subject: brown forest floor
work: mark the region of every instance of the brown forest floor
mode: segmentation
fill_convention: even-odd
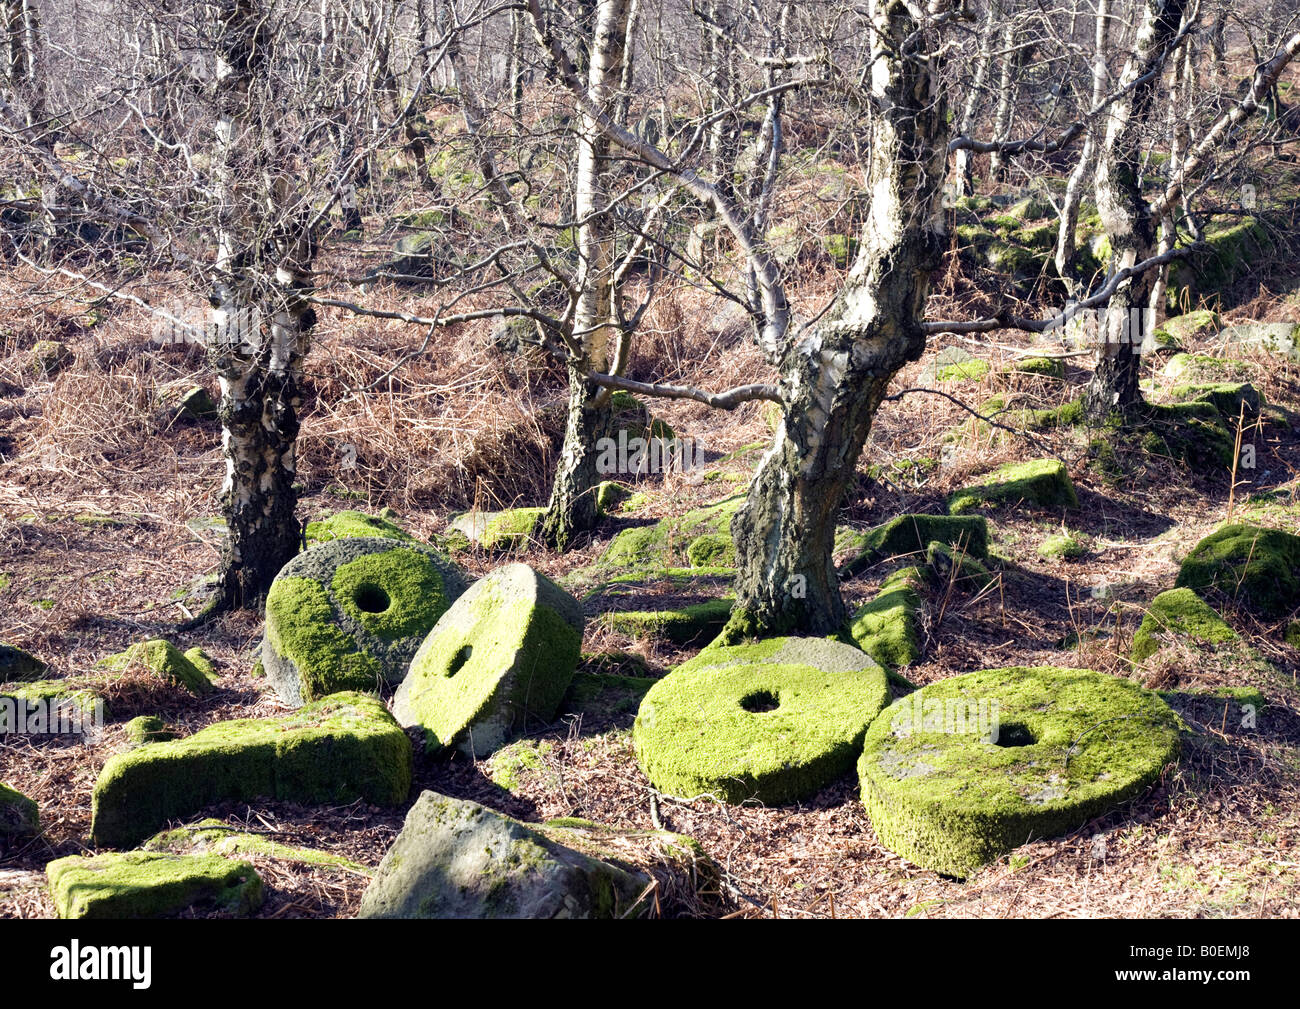
[[[696,837],[727,874],[729,912],[757,916],[1300,916],[1300,653],[1281,644],[1280,630],[1230,617],[1275,664],[1279,674],[1258,685],[1270,701],[1254,731],[1198,721],[1180,762],[1146,796],[1064,838],[1030,844],[963,883],[912,867],[880,846],[847,778],[801,806],[773,809],[661,801],[663,826]],[[95,327],[65,301],[7,312],[0,351],[0,568],[0,636],[49,660],[58,676],[92,676],[95,661],[146,637],[167,636],[188,613],[183,591],[217,562],[220,535],[188,521],[217,512],[222,466],[215,423],[173,424],[149,394],[163,380],[205,378],[194,349],[152,346],[148,321],[130,308],[109,306]],[[940,511],[945,495],[969,477],[1005,460],[1055,453],[1070,466],[1083,507],[1066,515],[1005,508],[991,512],[996,550],[1010,561],[998,586],[986,593],[937,593],[927,600],[924,661],[906,672],[917,683],[992,666],[1047,664],[1088,667],[1137,676],[1154,687],[1242,683],[1234,674],[1195,654],[1155,670],[1131,670],[1125,656],[1146,602],[1173,583],[1180,555],[1223,520],[1228,509],[1229,474],[1197,473],[1118,443],[1128,473],[1110,484],[1087,465],[1086,436],[1074,431],[1041,433],[1041,445],[979,431],[959,408],[934,396],[914,395],[883,406],[865,454],[862,478],[844,520],[864,527],[904,511]],[[465,331],[418,356],[392,381],[362,397],[347,390],[379,374],[395,346],[413,347],[420,337],[382,324],[326,314],[313,355],[303,433],[304,517],[340,507],[394,507],[410,531],[427,536],[468,503],[534,503],[545,487],[546,433],[528,411],[559,396],[557,371],[542,361],[481,351],[483,331]],[[52,916],[42,868],[51,858],[86,851],[92,785],[105,759],[126,746],[120,723],[140,713],[158,714],[189,731],[221,719],[272,715],[284,709],[250,672],[262,631],[258,616],[237,613],[179,641],[205,647],[217,660],[221,689],[199,700],[130,679],[104,686],[114,717],[99,740],[12,739],[0,744],[0,779],[38,800],[46,829],[42,838],[0,855],[0,916]],[[477,799],[527,820],[574,815],[634,829],[651,826],[650,792],[633,759],[626,715],[610,724],[570,719],[536,733],[556,743],[518,797],[492,784],[482,762],[417,760],[417,786]],[[655,308],[641,368],[714,387],[760,375],[765,367],[719,310],[686,291]],[[375,866],[400,827],[404,812],[357,805],[328,809],[268,803],[204,811]],[[262,917],[347,917],[355,912],[366,878],[253,857],[268,886]],[[1271,402],[1296,412],[1261,435],[1254,483],[1236,493],[1294,481],[1300,468],[1300,369],[1260,359],[1251,376]],[[693,404],[655,406],[679,433],[701,439],[712,459],[768,436],[757,406],[722,415]],[[1000,376],[943,387],[974,406],[994,392],[1015,391],[1026,405],[1056,405],[1074,396],[1087,373],[1072,367],[1068,385]],[[669,514],[725,495],[717,482],[674,475],[646,485],[650,501],[634,520]],[[32,343],[54,335],[68,341],[79,360],[55,379],[35,381],[23,370]],[[637,650],[661,674],[691,652],[591,628],[585,647]],[[566,558],[530,549],[521,558],[554,576],[589,562],[627,520],[616,521]],[[1089,538],[1089,552],[1077,562],[1044,561],[1035,550],[1063,522]],[[1300,320],[1300,300],[1261,296],[1230,317]],[[1033,341],[1025,334],[1002,334],[981,347],[960,343],[998,366]],[[851,603],[870,596],[882,574],[870,570],[844,586]],[[919,457],[942,460],[932,473],[906,473],[890,464]],[[0,303],[13,306],[31,278],[13,272]],[[922,360],[898,376],[897,389],[920,384]],[[340,468],[345,443],[359,447],[360,468]],[[825,287],[811,282],[800,306],[813,311]],[[472,553],[462,561],[477,574],[494,562]],[[883,466],[883,479],[869,479],[866,464]]]

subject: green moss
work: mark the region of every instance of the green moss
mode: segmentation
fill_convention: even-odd
[[[939,681],[889,706],[869,728],[858,767],[864,803],[879,841],[917,866],[963,878],[1029,840],[1065,833],[1143,792],[1180,750],[1177,719],[1160,699],[1127,680],[1083,670],[1017,667],[972,673]]]
[[[1019,359],[1009,369],[1012,373],[1038,376],[1061,380],[1065,379],[1065,361],[1059,358],[1037,357]]]
[[[577,602],[554,583],[525,565],[514,564],[499,568],[475,584],[446,614],[418,651],[394,699],[394,711],[402,724],[422,727],[428,748],[458,746],[465,754],[487,756],[515,735],[530,719],[548,723],[554,716],[575,670],[580,653],[583,619]]]
[[[1161,593],[1153,599],[1141,624],[1133,639],[1130,657],[1135,663],[1140,663],[1159,651],[1162,636],[1174,635],[1213,645],[1220,645],[1239,640],[1238,636],[1226,622],[1189,588],[1177,588]]]
[[[5,701],[12,701],[16,708],[25,708],[29,713],[44,712],[50,720],[67,722],[78,731],[99,712],[104,713],[107,707],[93,688],[77,685],[78,681],[56,680],[38,680],[7,685],[0,689],[0,739],[10,728],[6,723]]]
[[[344,538],[381,538],[412,542],[416,539],[395,523],[385,518],[353,510],[343,510],[326,517],[306,524],[305,536],[309,545]]]
[[[715,504],[692,510],[679,517],[666,518],[652,525],[623,530],[613,539],[600,560],[600,565],[632,568],[663,567],[682,567],[689,563],[687,552],[693,541],[706,534],[728,534],[732,517],[745,501],[744,495],[736,495]]]
[[[91,834],[96,844],[120,847],[144,839],[170,819],[189,815],[210,803],[226,800],[250,802],[261,799],[280,799],[308,803],[364,801],[392,806],[405,800],[411,782],[411,743],[378,699],[357,693],[340,693],[307,705],[287,717],[219,722],[185,739],[149,744],[107,760],[93,791]]]
[[[115,671],[124,671],[130,668],[143,668],[161,679],[179,686],[196,695],[205,695],[214,689],[215,674],[209,661],[205,663],[205,668],[201,668],[175,646],[165,639],[154,639],[133,645],[124,652],[104,658],[98,663],[100,667]]]
[[[610,514],[617,510],[620,505],[625,505],[631,499],[632,493],[626,486],[615,481],[603,481],[597,486],[596,493],[597,506],[601,514]]]
[[[47,671],[46,664],[28,652],[18,647],[0,643],[0,682],[26,681],[41,678]]]
[[[0,840],[7,841],[14,838],[33,836],[40,833],[40,819],[37,804],[31,799],[0,781]]]
[[[331,582],[333,595],[345,613],[357,621],[371,634],[387,642],[425,634],[449,605],[442,574],[423,554],[399,548],[387,552],[367,554],[337,567]]]
[[[1157,328],[1154,334],[1154,340],[1157,346],[1163,348],[1181,348],[1189,341],[1198,337],[1212,335],[1220,330],[1223,324],[1222,319],[1217,311],[1202,309],[1169,318],[1164,324]]]
[[[1230,468],[1233,462],[1235,439],[1228,430],[1218,409],[1211,402],[1185,402],[1168,404],[1145,404],[1141,417],[1133,426],[1143,450],[1148,454],[1186,463],[1193,466]]]
[[[494,516],[487,524],[478,542],[484,550],[500,550],[525,545],[533,536],[546,511],[545,507],[523,507],[503,511]]]
[[[728,621],[734,600],[727,598],[707,601],[674,609],[651,611],[616,611],[603,614],[601,620],[610,629],[637,638],[665,637],[679,644],[688,644],[702,638],[715,636]]]
[[[1226,422],[1233,424],[1243,417],[1246,422],[1251,422],[1264,404],[1263,397],[1251,383],[1188,383],[1169,388],[1168,394],[1173,400],[1205,402],[1212,404]]]
[[[1240,524],[1224,526],[1200,541],[1183,562],[1176,584],[1181,588],[1188,588],[1202,595],[1214,589],[1235,603],[1268,618],[1282,617],[1300,604],[1300,537],[1280,530]]]
[[[164,720],[158,716],[141,715],[132,719],[123,726],[127,739],[133,746],[139,746],[147,743],[168,741],[177,738],[177,733],[167,730]]]
[[[1037,550],[1038,555],[1045,559],[1052,559],[1073,560],[1083,556],[1086,552],[1086,547],[1082,539],[1074,533],[1066,529],[1045,539],[1039,546]]]
[[[1077,508],[1079,503],[1074,487],[1064,464],[1060,460],[1046,459],[1003,465],[987,476],[983,483],[960,491],[950,499],[949,510],[955,516],[990,503],[1011,503],[1027,502],[1046,508]]]
[[[92,857],[72,856],[53,861],[45,868],[59,918],[154,918],[176,914],[198,903],[230,914],[247,915],[262,905],[262,881],[250,863],[213,856],[192,856],[134,851],[117,854],[104,854]]]
[[[691,542],[687,549],[687,558],[692,568],[706,568],[735,567],[735,554],[734,545],[730,535],[721,533],[709,533],[698,537]]]
[[[929,544],[936,541],[960,548],[974,557],[985,557],[988,550],[988,522],[983,516],[952,516],[908,514],[898,516],[862,534],[844,530],[837,534],[835,549],[837,553],[852,551],[853,555],[840,566],[841,577],[849,577],[883,559],[924,552]]]
[[[815,793],[851,768],[866,726],[889,698],[885,673],[869,657],[851,647],[820,639],[785,638],[738,646],[710,648],[657,683],[644,697],[632,731],[638,762],[655,787],[670,794],[688,797],[706,794],[734,804],[754,799],[771,804],[795,801]]]
[[[1254,264],[1273,247],[1267,231],[1255,218],[1247,218],[1227,226],[1210,228],[1205,237],[1207,248],[1182,261],[1176,263],[1170,268],[1169,295],[1171,304],[1182,303],[1197,295],[1216,295],[1225,293],[1248,274]]]
[[[510,744],[496,751],[487,762],[489,778],[498,786],[512,793],[518,793],[523,782],[532,778],[543,766],[543,759],[553,751],[554,743],[545,740],[523,739]]]
[[[985,361],[976,359],[945,366],[935,370],[934,377],[935,381],[975,381],[988,375],[991,370],[990,365]]]
[[[920,660],[919,627],[921,572],[918,567],[908,567],[894,573],[883,584],[879,594],[854,614],[849,625],[849,633],[854,642],[877,662],[890,669],[913,665]]]
[[[325,587],[313,579],[281,577],[274,582],[267,599],[266,641],[278,655],[291,661],[299,673],[302,698],[314,699],[342,689],[374,690],[385,677],[379,661],[357,647],[356,640],[334,623],[334,610]]]
[[[943,585],[951,584],[963,588],[981,589],[994,580],[994,574],[984,563],[960,549],[956,549],[936,540],[927,546],[925,556],[927,568],[933,580]]]
[[[241,827],[232,827],[219,820],[210,818],[193,825],[162,831],[141,845],[144,851],[226,856],[237,855],[252,855],[327,869],[335,869],[359,875],[371,875],[364,866],[343,856],[313,849],[282,844],[263,834],[252,833]]]

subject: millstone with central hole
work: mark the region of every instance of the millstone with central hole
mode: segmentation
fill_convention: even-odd
[[[880,843],[915,865],[962,879],[1027,841],[1064,834],[1143,792],[1179,754],[1178,719],[1159,697],[1126,679],[1085,670],[1042,667],[986,670],[941,680],[891,704],[869,728],[858,767],[862,799]]]
[[[453,746],[474,757],[486,757],[519,732],[527,723],[552,721],[579,662],[584,620],[579,602],[554,583],[525,564],[510,564],[495,570],[474,584],[441,618],[421,646],[395,696],[392,711],[403,726],[421,726],[429,749]]]
[[[457,565],[424,544],[384,538],[342,538],[318,545],[294,558],[278,574],[267,596],[266,627],[261,656],[266,676],[282,699],[295,706],[341,690],[375,691],[385,684],[398,683],[429,630],[466,588],[467,581]]]
[[[644,697],[632,734],[639,764],[654,785],[665,793],[686,797],[709,794],[732,804],[754,799],[769,804],[792,802],[812,795],[852,769],[867,727],[890,698],[885,672],[872,658],[854,647],[823,639],[790,637],[737,646],[709,648],[656,683]]]

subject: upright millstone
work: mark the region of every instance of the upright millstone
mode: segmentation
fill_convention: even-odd
[[[388,538],[363,537],[332,539],[297,556],[282,569],[268,592],[262,662],[268,679],[282,699],[295,706],[343,690],[374,690],[400,681],[425,636],[466,587],[466,579],[458,567],[438,552],[422,544]]]
[[[470,588],[440,619],[420,648],[394,698],[393,710],[401,725],[422,727],[430,748],[456,746],[472,756],[485,757],[510,739],[528,720],[551,721],[571,681],[580,656],[583,616],[577,601],[544,576],[523,564],[511,564],[493,571]]]

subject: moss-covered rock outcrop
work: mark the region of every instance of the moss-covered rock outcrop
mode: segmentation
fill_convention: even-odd
[[[183,855],[135,851],[102,854],[91,857],[71,856],[52,861],[46,868],[51,893],[60,919],[157,918],[175,914],[197,904],[232,915],[247,915],[260,907],[263,897],[262,881],[251,864],[215,856]]]
[[[869,728],[858,767],[863,801],[878,839],[889,849],[921,867],[963,879],[1028,840],[1062,835],[1143,792],[1179,753],[1178,721],[1160,698],[1127,680],[1086,670],[1018,667],[983,671],[941,680],[891,704]]]
[[[280,843],[264,834],[250,832],[245,828],[232,826],[210,817],[195,824],[159,832],[140,846],[143,851],[221,856],[254,855],[288,862],[363,875],[371,875],[364,866],[343,856],[319,850]]]
[[[1243,524],[1231,524],[1222,527],[1200,541],[1183,561],[1176,584],[1180,588],[1188,588],[1203,596],[1213,590],[1234,603],[1267,618],[1281,617],[1300,607],[1300,537],[1282,530]]]
[[[609,918],[642,917],[650,912],[654,902],[641,896],[650,888],[651,877],[620,859],[590,855],[593,840],[568,827],[528,825],[473,802],[424,791],[412,807],[400,834],[382,861],[362,899],[359,918]]]
[[[1150,604],[1138,630],[1134,634],[1129,657],[1136,663],[1143,662],[1159,650],[1163,639],[1178,637],[1217,646],[1239,641],[1238,635],[1218,614],[1189,588],[1178,588],[1158,594]]]
[[[290,561],[280,572],[268,593],[261,659],[268,679],[285,703],[295,705],[342,690],[374,690],[399,681],[429,630],[464,590],[467,582],[461,570],[443,555],[421,544],[382,538],[341,538],[316,546]]]
[[[210,662],[201,650],[192,648],[191,653],[185,653],[165,639],[154,639],[133,645],[124,652],[104,658],[98,664],[101,668],[121,672],[132,668],[144,670],[161,680],[176,685],[195,695],[209,694],[214,689],[216,678]]]
[[[511,550],[525,546],[534,539],[546,511],[545,507],[521,507],[499,511],[468,512],[454,517],[448,528],[449,534],[463,536],[467,542],[490,552]]]
[[[949,508],[952,515],[959,515],[988,504],[1013,504],[1025,502],[1045,508],[1077,508],[1079,504],[1075,489],[1063,462],[1055,458],[1005,464],[986,476],[981,483],[961,490],[950,499]]]
[[[686,567],[691,564],[691,549],[698,539],[708,535],[706,557],[713,564],[724,549],[718,536],[730,540],[730,522],[744,501],[744,495],[736,495],[717,503],[689,511],[683,515],[663,519],[654,524],[626,529],[616,535],[600,558],[599,564],[604,567],[619,567],[631,569]]]
[[[938,541],[960,549],[975,557],[986,557],[988,548],[988,522],[983,516],[964,516],[905,514],[896,517],[863,533],[842,530],[836,536],[836,554],[851,552],[839,569],[842,577],[849,577],[882,560],[903,555],[923,553],[931,542]]]
[[[412,756],[410,740],[377,698],[357,693],[340,693],[309,704],[285,717],[218,722],[185,739],[148,744],[108,759],[93,791],[91,835],[96,844],[122,848],[150,836],[170,819],[187,816],[216,801],[278,799],[309,803],[351,802],[360,799],[383,806],[403,802],[410,788]]]
[[[852,768],[864,730],[890,697],[885,672],[868,654],[838,642],[813,638],[777,638],[755,643],[708,649],[661,680],[646,694],[634,723],[633,736],[638,762],[652,783],[663,792],[688,798],[707,793],[732,804],[754,799],[769,804],[792,802],[813,794]]]
[[[91,734],[99,729],[108,708],[93,687],[82,685],[84,681],[48,679],[10,684],[0,687],[0,739],[8,733],[27,733],[75,735]]]
[[[554,718],[580,658],[584,620],[578,603],[558,586],[523,563],[500,567],[473,585],[437,623],[419,649],[394,699],[394,712],[402,725],[422,727],[429,748],[456,746],[469,755],[486,756],[505,743],[531,719],[548,722]]]
[[[35,835],[40,832],[40,820],[38,806],[34,801],[0,781],[0,842]]]
[[[663,637],[678,644],[688,644],[703,639],[715,637],[728,622],[734,601],[730,598],[705,601],[665,610],[628,610],[607,612],[601,616],[601,623],[611,629],[639,639]]]
[[[923,577],[920,567],[912,566],[896,571],[886,579],[878,595],[859,609],[850,620],[849,633],[860,648],[883,666],[891,670],[914,664],[921,659],[919,623]]]

